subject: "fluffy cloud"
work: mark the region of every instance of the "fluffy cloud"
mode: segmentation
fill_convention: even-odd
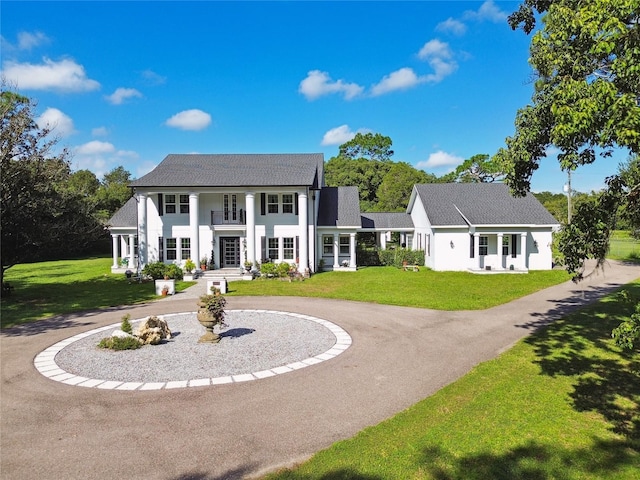
[[[148,69],[141,72],[142,79],[143,78],[147,85],[160,85],[166,83],[166,77],[162,76],[151,70]]]
[[[397,90],[401,90],[411,88],[423,82],[427,81],[427,77],[418,77],[411,68],[405,67],[393,72],[385,77],[378,83],[371,88],[371,93],[373,96],[377,96]]]
[[[42,129],[46,128],[52,131],[53,134],[62,137],[66,137],[76,132],[75,131],[73,121],[70,117],[59,110],[55,108],[48,108],[35,120],[38,127]]]
[[[21,50],[29,50],[33,48],[50,42],[50,40],[44,33],[40,32],[19,32],[18,35],[18,48]]]
[[[170,118],[164,123],[168,126],[185,130],[195,130],[193,131],[201,130],[210,125],[212,120],[210,114],[198,109],[190,109],[177,113]]]
[[[418,58],[428,63],[433,69],[435,73],[425,76],[425,81],[433,83],[437,83],[441,81],[447,76],[453,73],[457,68],[457,64],[453,59],[453,54],[448,44],[437,39],[433,39],[428,42],[422,47],[418,53]]]
[[[349,126],[345,124],[335,128],[331,129],[325,133],[322,140],[321,145],[325,146],[330,145],[340,145],[354,138],[356,133],[350,130]]]
[[[426,161],[419,162],[415,167],[421,169],[430,168],[434,168],[446,166],[456,166],[462,163],[465,159],[441,150],[431,154]]]
[[[309,100],[314,100],[322,96],[332,94],[342,94],[347,101],[359,95],[363,92],[364,88],[354,83],[347,83],[342,80],[334,81],[330,78],[327,72],[323,72],[319,70],[313,70],[308,72],[307,77],[300,82],[298,91],[302,94]]]
[[[91,132],[92,136],[96,137],[101,136],[107,136],[108,134],[109,133],[107,128],[105,127],[95,127],[97,128],[93,128]]]
[[[123,103],[128,99],[136,97],[142,97],[142,94],[138,90],[131,88],[117,88],[114,93],[110,95],[105,97],[111,104],[115,105],[119,105]]]
[[[127,163],[139,158],[138,152],[123,150],[117,150],[115,146],[109,142],[95,141],[91,141],[75,148],[74,149],[73,165],[75,170],[87,169],[95,173],[99,179],[106,173],[111,170],[116,166],[123,165],[127,168]]]
[[[493,0],[486,0],[477,11],[466,11],[463,16],[465,19],[481,21],[490,21],[496,23],[505,21],[508,15],[495,4]]]
[[[452,18],[448,18],[448,19],[440,23],[436,26],[436,30],[446,33],[451,33],[455,35],[461,35],[465,34],[467,29],[466,25],[462,22],[458,20]]]
[[[64,92],[81,92],[99,89],[100,85],[97,81],[87,78],[84,67],[69,59],[66,59],[56,62],[44,57],[42,64],[19,63],[11,61],[4,62],[2,74],[10,83],[15,83],[18,88],[28,90],[52,90]]]

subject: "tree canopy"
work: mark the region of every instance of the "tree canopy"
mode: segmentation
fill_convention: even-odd
[[[595,161],[597,156],[610,157],[615,148],[628,149],[633,156],[640,152],[640,35],[640,5],[637,0],[525,0],[518,10],[508,18],[513,29],[520,27],[527,33],[533,32],[537,25],[537,14],[542,14],[542,27],[531,37],[530,62],[536,73],[532,103],[519,110],[516,115],[514,136],[506,138],[506,147],[497,152],[495,159],[506,167],[506,180],[516,194],[523,194],[530,189],[530,178],[551,145],[559,149],[558,159],[563,169],[570,170]],[[564,228],[560,242],[568,270],[574,274],[576,280],[581,279],[585,258],[596,258],[601,266],[607,250],[610,232],[616,227],[617,212],[637,195],[639,186],[635,177],[615,175],[607,180],[606,187],[597,200],[578,208],[572,217],[572,224]]]
[[[485,154],[477,154],[466,160],[455,169],[455,179],[460,182],[465,183],[490,183],[502,181],[505,176],[504,167],[495,159],[491,159],[489,155]]]

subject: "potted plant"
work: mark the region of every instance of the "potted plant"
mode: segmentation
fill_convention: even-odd
[[[253,266],[253,263],[250,261],[246,260],[244,263],[244,267],[246,271],[246,272],[250,272]]]
[[[202,270],[206,270],[207,262],[207,257],[205,254],[205,256],[201,258],[200,263],[200,269]]]
[[[169,288],[166,284],[162,289],[161,294],[163,296],[167,296],[169,292]]]
[[[213,331],[215,326],[225,327],[227,325],[224,322],[225,313],[224,308],[226,304],[226,300],[218,288],[212,287],[212,293],[203,295],[199,298],[198,305],[199,309],[197,315],[197,320],[205,327],[206,332],[198,341],[198,343],[218,343],[221,337]]]
[[[184,265],[184,270],[186,273],[191,274],[195,268],[196,267],[194,262],[190,259],[187,259]]]

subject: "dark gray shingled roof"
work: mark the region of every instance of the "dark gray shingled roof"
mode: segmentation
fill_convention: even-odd
[[[354,186],[347,186],[343,187],[324,187],[320,192],[320,199],[318,217],[318,226],[359,227],[361,223],[359,204],[359,199],[358,188]]]
[[[107,222],[110,227],[137,227],[137,202],[135,197],[131,197]]]
[[[324,161],[322,153],[313,154],[169,154],[153,171],[130,183],[132,187],[211,187],[226,186],[234,187],[271,186],[308,186],[312,188],[321,188]]]
[[[414,227],[413,221],[410,215],[406,213],[371,212],[361,213],[361,222],[362,228],[371,229],[400,230],[398,229],[413,229]]]
[[[419,184],[416,188],[431,224],[435,226],[446,226],[467,225],[461,214],[473,225],[554,225],[559,223],[530,192],[524,197],[513,197],[507,184],[489,183],[451,183],[447,184]]]

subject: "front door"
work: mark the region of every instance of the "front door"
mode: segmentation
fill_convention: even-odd
[[[239,237],[220,237],[221,243],[221,268],[240,267],[240,244]]]

